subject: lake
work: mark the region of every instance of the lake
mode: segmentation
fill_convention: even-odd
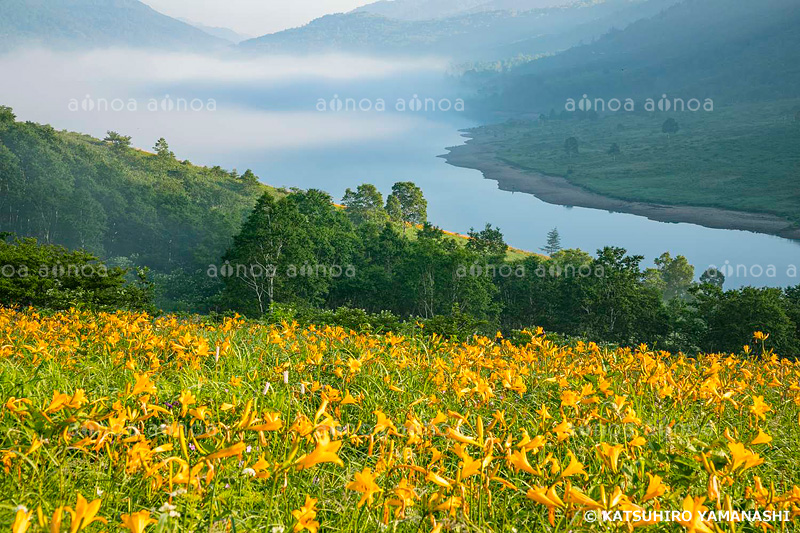
[[[0,69],[15,73],[0,85],[0,103],[13,106],[20,119],[53,124],[55,128],[79,131],[102,137],[108,129],[133,136],[134,145],[148,150],[158,137],[165,137],[178,157],[199,164],[253,170],[265,182],[275,186],[323,189],[339,200],[347,188],[370,182],[387,194],[396,181],[414,181],[426,192],[431,222],[447,230],[465,233],[472,227],[481,228],[488,222],[501,228],[510,246],[538,252],[551,228],[558,228],[564,246],[593,252],[610,244],[644,256],[647,267],[664,251],[686,256],[699,275],[712,264],[726,272],[726,287],[795,285],[800,283],[800,243],[750,232],[711,229],[689,224],[666,224],[631,215],[547,204],[530,195],[502,191],[478,171],[449,166],[440,156],[451,146],[465,142],[459,130],[475,125],[457,106],[464,96],[441,73],[443,62],[435,59],[386,62],[367,58],[211,58],[167,55],[158,58],[131,51],[111,51],[66,58],[54,53],[36,52],[34,57],[0,57]]]

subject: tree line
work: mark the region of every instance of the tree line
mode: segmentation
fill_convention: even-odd
[[[764,331],[782,355],[800,352],[800,288],[724,290],[724,279],[719,272],[705,272],[696,283],[694,270],[685,258],[663,254],[652,268],[643,268],[643,258],[609,246],[591,255],[579,250],[562,250],[557,230],[551,231],[543,248],[547,255],[509,254],[502,232],[489,224],[461,239],[429,224],[424,193],[411,182],[398,182],[387,197],[368,183],[346,191],[340,205],[325,191],[276,190],[261,184],[253,173],[201,167],[177,159],[165,139],[158,139],[152,154],[130,148],[130,138],[111,131],[104,140],[54,130],[48,126],[17,122],[10,108],[0,108],[0,231],[35,240],[3,235],[0,264],[12,268],[66,263],[108,265],[108,277],[40,279],[9,276],[0,277],[0,304],[60,308],[82,302],[90,306],[156,308],[171,312],[204,313],[238,313],[267,320],[295,319],[395,326],[403,322],[423,324],[428,331],[451,335],[506,333],[536,325],[563,335],[630,345],[646,342],[669,350],[740,351],[756,331]]]

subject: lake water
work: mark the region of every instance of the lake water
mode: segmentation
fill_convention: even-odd
[[[166,137],[178,157],[200,164],[252,170],[265,182],[275,186],[323,189],[339,200],[347,188],[370,182],[387,194],[396,181],[412,181],[422,187],[428,200],[430,221],[447,230],[465,233],[472,227],[481,228],[488,222],[501,228],[511,246],[536,252],[545,242],[547,232],[557,226],[564,246],[593,252],[608,244],[645,256],[646,267],[663,252],[685,255],[699,274],[713,264],[727,274],[726,288],[748,285],[783,286],[800,284],[800,244],[785,239],[747,232],[711,229],[689,224],[667,224],[625,214],[547,204],[530,195],[502,191],[477,171],[450,166],[440,157],[447,147],[465,142],[458,130],[475,125],[460,112],[439,110],[439,103],[455,105],[461,95],[439,74],[441,63],[430,61],[391,62],[346,58],[295,60],[280,58],[238,61],[190,57],[152,57],[130,52],[108,52],[74,58],[40,53],[36,58],[0,58],[0,68],[14,74],[0,85],[0,103],[14,107],[20,119],[38,121],[100,137],[112,129],[132,136],[136,147],[150,148],[158,137]],[[178,99],[202,101],[203,109],[182,111],[163,107],[163,101],[177,103]],[[427,97],[435,98],[437,111],[426,113],[409,110]],[[120,111],[99,109],[103,101],[124,100],[127,109]],[[349,101],[357,102],[355,111],[330,111]],[[407,107],[397,112],[398,99]]]

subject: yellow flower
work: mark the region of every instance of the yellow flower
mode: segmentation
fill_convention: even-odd
[[[561,442],[565,440],[574,433],[572,428],[572,424],[565,420],[562,420],[562,422],[552,430],[556,433],[558,442]]]
[[[292,511],[292,514],[297,521],[293,529],[294,532],[298,532],[306,530],[310,531],[312,533],[316,533],[319,527],[319,522],[315,520],[317,513],[316,506],[317,500],[307,495],[304,505],[300,509]]]
[[[618,470],[618,463],[620,455],[624,449],[624,445],[618,445],[612,446],[606,443],[600,443],[598,446],[598,450],[603,461],[606,466],[612,470],[615,474]]]
[[[761,464],[765,461],[758,454],[746,449],[743,443],[729,443],[728,446],[731,453],[732,462],[729,463],[731,472],[735,471],[741,465],[743,471]]]
[[[641,502],[646,502],[652,499],[662,496],[668,489],[666,485],[662,483],[662,479],[660,476],[656,475],[647,474],[649,479],[648,487],[644,496]]]
[[[206,457],[205,461],[212,461],[217,459],[230,457],[239,455],[244,452],[246,448],[246,444],[244,442],[240,442],[229,447],[210,454]]]
[[[179,400],[182,406],[181,413],[181,417],[186,416],[189,406],[196,403],[196,397],[188,390],[184,390],[179,397]]]
[[[759,429],[759,432],[757,436],[751,443],[751,445],[764,444],[768,444],[773,440],[772,437],[765,433],[763,430]]]
[[[765,421],[765,414],[772,409],[771,408],[770,405],[763,401],[763,396],[752,396],[753,404],[749,411],[754,414],[758,418]]]
[[[283,425],[280,412],[275,412],[273,413],[265,413],[263,422],[259,424],[254,423],[247,428],[247,429],[255,431],[278,431]]]
[[[89,503],[79,491],[77,494],[77,502],[74,511],[70,511],[72,518],[70,533],[75,533],[82,530],[95,521],[108,522],[103,518],[96,516],[101,504],[101,500],[97,499]]]
[[[399,513],[400,517],[404,517],[406,508],[414,506],[415,501],[417,498],[412,485],[404,478],[392,492],[393,497],[387,500],[386,503],[391,506],[400,507]]]
[[[147,374],[136,374],[135,376],[136,382],[133,389],[132,394],[134,396],[147,393],[154,394],[157,392],[154,382],[150,378]]]
[[[480,460],[476,460],[472,459],[469,455],[464,455],[461,472],[461,479],[465,479],[473,475],[480,473],[482,464]]]
[[[601,509],[602,505],[579,490],[568,484],[565,493],[564,500],[569,503],[573,503],[585,509]]]
[[[323,433],[318,437],[315,450],[310,454],[304,455],[295,462],[299,469],[309,468],[318,464],[322,463],[331,462],[343,468],[344,464],[337,454],[338,451],[343,441],[338,441],[330,442],[330,438],[327,433]]]
[[[529,489],[526,494],[527,498],[546,506],[550,509],[566,507],[565,506],[564,502],[559,498],[555,492],[555,487],[549,488],[536,486],[533,488]]]
[[[15,519],[12,525],[12,533],[25,533],[30,525],[30,519],[33,511],[28,511],[25,507],[21,506],[16,509]]]
[[[688,533],[714,533],[714,531],[707,523],[702,521],[702,514],[708,510],[702,504],[706,498],[699,497],[692,498],[688,495],[683,502],[683,510],[689,513],[690,519],[685,521],[681,512],[678,522],[686,528]]]
[[[563,470],[560,477],[565,478],[575,475],[583,475],[587,480],[589,475],[585,472],[583,464],[579,462],[575,456],[572,451],[567,451],[570,458],[570,462],[568,466]]]
[[[521,470],[534,475],[541,476],[541,472],[537,469],[534,469],[529,462],[527,456],[525,449],[520,449],[510,454],[509,459],[510,464],[517,470]]]
[[[349,482],[346,486],[347,489],[363,493],[357,507],[361,507],[366,503],[371,506],[372,504],[376,493],[382,492],[382,490],[375,482],[376,477],[370,468],[365,468],[362,472],[356,473],[354,481]]]
[[[128,529],[131,533],[143,533],[147,527],[149,525],[157,522],[158,521],[150,517],[150,512],[146,510],[144,510],[130,514],[121,514],[122,525]]]
[[[377,422],[373,431],[376,434],[382,431],[386,430],[390,430],[390,434],[396,433],[397,431],[396,427],[389,417],[388,417],[381,411],[377,410],[372,414],[375,414],[377,418]]]

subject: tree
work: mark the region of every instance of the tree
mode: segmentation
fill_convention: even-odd
[[[131,146],[131,136],[124,136],[114,131],[108,131],[106,136],[103,140],[111,145],[112,149],[118,152],[122,152]]]
[[[259,180],[258,181],[258,177],[254,174],[252,170],[248,169],[247,169],[244,174],[240,177],[241,181],[242,181],[249,184],[257,184]]]
[[[343,205],[347,208],[347,214],[354,224],[359,225],[367,223],[382,225],[387,221],[387,215],[383,205],[383,196],[373,184],[362,184],[354,191],[348,188],[342,200]]]
[[[755,331],[759,331],[770,334],[769,342],[781,355],[796,354],[798,349],[797,328],[790,318],[784,293],[781,289],[745,287],[737,290],[723,291],[716,287],[705,285],[699,290],[694,291],[696,300],[692,305],[705,326],[700,339],[701,348],[708,352],[739,353],[743,346],[751,342]]]
[[[701,275],[700,280],[700,284],[707,284],[722,288],[725,282],[725,277],[723,273],[719,270],[713,267],[708,269]]]
[[[385,210],[390,222],[397,224],[402,224],[403,218],[402,207],[399,200],[397,196],[390,194],[387,200]]]
[[[0,124],[10,124],[15,122],[17,116],[13,112],[12,108],[7,106],[0,106]]]
[[[471,228],[468,234],[470,238],[466,246],[470,250],[484,257],[493,257],[502,260],[505,256],[509,247],[504,240],[504,236],[499,228],[492,227],[492,225],[487,223],[484,229],[478,232]]]
[[[672,134],[679,132],[680,127],[677,121],[673,118],[669,118],[663,123],[662,128],[662,132],[668,135],[668,138]]]
[[[560,235],[557,228],[553,228],[547,235],[547,242],[545,246],[540,249],[549,256],[551,256],[562,250]]]
[[[400,206],[401,217],[403,224],[414,225],[421,225],[427,222],[427,200],[425,200],[422,190],[412,182],[398,182],[393,185],[391,196],[395,197]]]
[[[657,271],[663,283],[663,298],[668,301],[675,298],[686,299],[688,296],[688,290],[692,285],[694,278],[694,268],[684,256],[678,256],[673,259],[667,251],[655,260]]]
[[[154,150],[159,158],[166,159],[172,159],[175,157],[174,153],[170,150],[169,146],[166,140],[163,137],[158,140],[154,146]]]
[[[577,155],[579,154],[579,145],[578,140],[574,137],[569,137],[565,142],[565,150],[568,156]]]
[[[68,309],[79,305],[102,310],[127,309],[153,311],[152,301],[153,295],[152,286],[147,279],[147,269],[139,269],[135,280],[127,280],[128,270],[108,266],[93,255],[82,250],[72,251],[57,245],[40,244],[33,238],[18,239],[8,243],[3,237],[0,241],[0,262],[4,267],[4,275],[0,277],[0,305],[11,306],[15,305],[44,307],[51,309]]]
[[[294,296],[293,285],[303,279],[288,274],[294,269],[295,271],[313,258],[311,251],[310,231],[295,203],[288,196],[276,201],[270,193],[265,193],[259,199],[253,211],[242,227],[241,231],[235,238],[232,246],[223,257],[224,264],[219,270],[225,284],[225,296],[231,307],[246,313],[266,314],[276,301],[288,301]]]
[[[617,156],[621,153],[619,146],[617,143],[613,143],[610,147],[607,154],[611,155],[613,160],[616,161]]]

